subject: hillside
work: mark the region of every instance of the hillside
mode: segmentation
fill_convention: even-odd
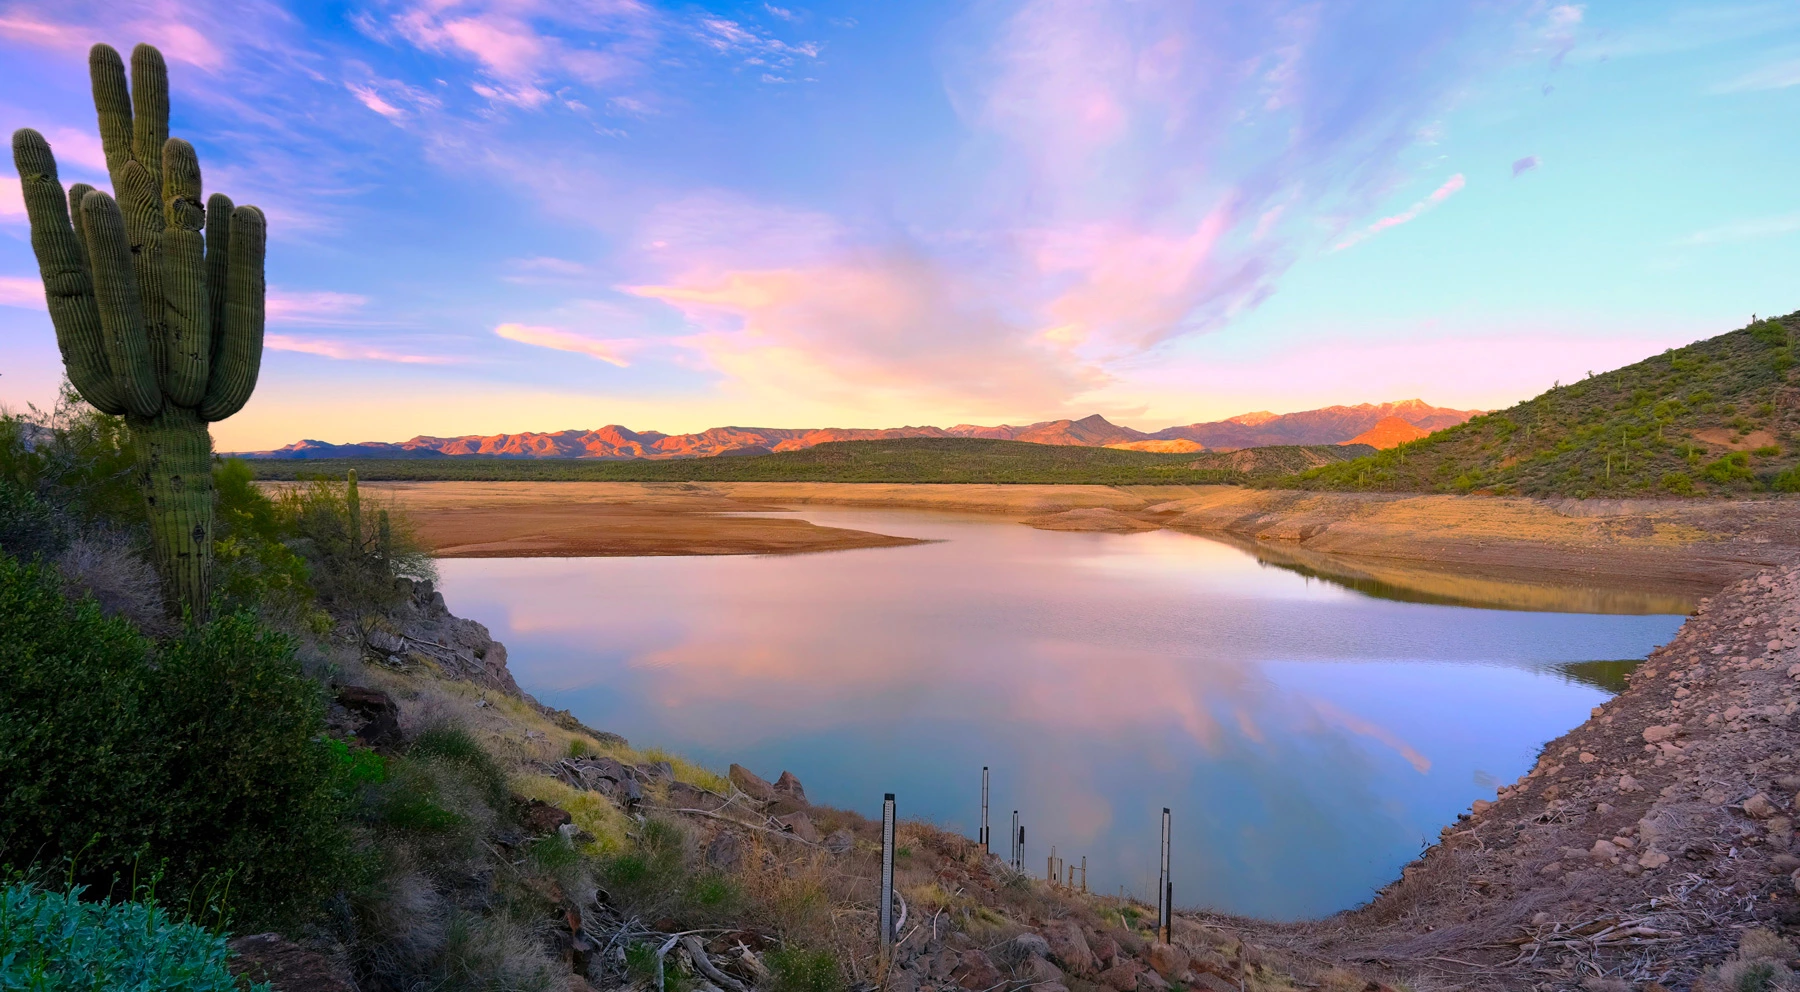
[[[1678,496],[1800,490],[1800,390],[1794,386],[1793,336],[1800,314],[1764,321],[1568,385],[1561,385],[1533,399],[1364,458],[1314,469],[1279,484],[1293,488],[1427,492],[1483,492],[1545,496]]]
[[[1283,475],[1343,462],[1373,454],[1377,447],[1366,442],[1304,446],[1273,446],[1208,453],[1188,463],[1190,470],[1226,470],[1252,476]]]
[[[482,458],[655,460],[793,451],[833,442],[890,440],[906,438],[970,438],[1071,446],[1110,446],[1162,452],[1234,449],[1268,445],[1317,445],[1349,442],[1385,420],[1396,419],[1427,431],[1462,422],[1475,412],[1433,407],[1416,399],[1393,403],[1340,406],[1283,415],[1258,412],[1223,421],[1172,427],[1151,433],[1113,424],[1100,415],[1016,425],[933,427],[787,429],[727,426],[679,436],[612,425],[597,429],[449,437],[419,436],[403,442],[365,442],[339,444],[307,439],[273,450],[243,453],[244,457],[281,460]]]
[[[368,481],[435,481],[794,482],[1144,484],[1195,484],[1245,481],[1252,473],[1227,466],[1195,468],[1193,454],[1173,454],[971,438],[911,438],[880,441],[830,442],[801,450],[753,456],[647,461],[476,459],[425,459],[317,461],[256,460],[249,463],[261,480],[291,479],[321,474],[339,476],[350,467]],[[1285,466],[1266,474],[1295,470]]]

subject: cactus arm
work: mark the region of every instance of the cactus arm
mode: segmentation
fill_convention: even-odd
[[[171,137],[163,146],[163,198],[165,221],[162,256],[165,315],[167,371],[162,382],[169,401],[184,407],[199,406],[206,394],[211,353],[211,306],[205,282],[204,240],[201,231],[205,218],[199,162],[190,143]]]
[[[13,136],[14,155],[29,220],[32,245],[39,264],[49,312],[69,379],[84,399],[101,411],[115,415],[126,412],[108,360],[98,306],[81,242],[71,222],[49,144],[36,131],[22,129]]]
[[[75,183],[68,190],[68,216],[76,222],[71,225],[78,246],[82,264],[85,269],[91,268],[88,256],[84,230],[79,222],[79,209],[82,198],[95,188],[85,183]]]
[[[252,395],[259,373],[264,337],[266,222],[259,208],[247,205],[233,209],[229,226],[229,254],[223,323],[214,329],[218,342],[205,402],[201,406],[201,418],[210,422],[224,419],[238,412]]]
[[[163,398],[152,366],[139,306],[124,223],[115,200],[96,190],[83,198],[81,208],[92,267],[93,284],[106,351],[126,413],[142,418],[154,417],[163,407]]]
[[[132,157],[133,114],[123,61],[117,51],[105,44],[96,44],[90,49],[89,62],[93,96],[96,107],[100,134],[108,170],[116,183],[126,164]]]
[[[146,169],[150,175],[152,189],[161,187],[161,169],[165,144],[169,137],[170,106],[167,68],[160,50],[146,44],[138,44],[132,51],[131,94],[133,109],[132,158]]]
[[[214,193],[207,199],[205,229],[205,277],[209,300],[212,353],[209,368],[216,367],[221,349],[228,278],[230,217],[234,206],[230,198],[221,193]]]

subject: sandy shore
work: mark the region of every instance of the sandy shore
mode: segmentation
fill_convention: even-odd
[[[798,553],[913,544],[904,538],[762,514],[809,505],[980,512],[1046,529],[1127,533],[1166,528],[1226,539],[1274,565],[1405,597],[1523,608],[1592,608],[1612,612],[1686,612],[1698,599],[1730,583],[1800,554],[1800,515],[1793,500],[1551,500],[1466,496],[1312,493],[1219,486],[1051,486],[774,483],[438,483],[365,483],[365,493],[405,504],[429,547],[442,557],[669,555]]]

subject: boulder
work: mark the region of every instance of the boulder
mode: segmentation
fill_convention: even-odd
[[[674,771],[670,762],[666,761],[661,761],[632,766],[640,779],[652,784],[666,784],[674,781]]]
[[[1116,964],[1100,973],[1095,980],[1098,984],[1119,992],[1133,992],[1137,989],[1139,976],[1144,970],[1134,959],[1120,958]]]
[[[522,830],[532,836],[542,836],[556,832],[562,825],[572,823],[572,817],[568,812],[541,800],[514,795],[512,801],[515,816]]]
[[[1013,946],[1015,952],[1019,957],[1048,958],[1051,952],[1048,942],[1039,934],[1027,932],[1016,937],[1010,942]]]
[[[1172,944],[1158,942],[1151,945],[1148,950],[1149,964],[1156,973],[1168,980],[1175,980],[1189,969],[1190,957],[1186,951]]]
[[[854,834],[848,828],[840,828],[825,838],[824,845],[828,852],[841,855],[849,852],[854,848],[855,840]]]
[[[726,829],[720,831],[707,846],[705,852],[705,860],[710,867],[723,871],[733,871],[741,865],[745,846],[743,838],[734,830]]]
[[[1066,920],[1051,921],[1043,927],[1043,934],[1053,960],[1069,973],[1084,978],[1094,975],[1097,970],[1097,961],[1080,928],[1074,921]]]
[[[1027,957],[1019,971],[1036,987],[1052,984],[1065,984],[1064,973],[1043,956],[1032,955]]]
[[[686,782],[676,781],[670,785],[668,791],[670,807],[680,809],[696,809],[708,812],[717,812],[726,806],[728,802],[726,798]]]
[[[1152,969],[1143,969],[1137,974],[1137,992],[1169,992],[1171,985]]]
[[[1090,937],[1089,944],[1098,965],[1103,969],[1112,967],[1117,961],[1119,954],[1118,945],[1110,936],[1095,934]]]
[[[769,801],[776,797],[776,787],[740,765],[733,763],[728,769],[728,778],[734,786],[751,798],[760,801]]]
[[[978,949],[960,952],[950,977],[957,985],[969,992],[988,992],[1004,982],[1005,978],[987,955]]]
[[[1768,819],[1776,815],[1780,811],[1764,793],[1758,792],[1742,804],[1744,812],[1749,816],[1756,819]]]
[[[228,963],[228,968],[233,975],[251,982],[266,982],[282,992],[356,992],[356,987],[347,969],[326,955],[303,947],[273,932],[238,937],[228,943],[235,956]]]
[[[398,704],[390,695],[380,690],[359,686],[342,686],[337,689],[336,702],[361,723],[355,731],[357,739],[371,748],[385,748],[397,745],[401,738]]]
[[[803,811],[798,811],[787,815],[776,818],[776,822],[780,823],[786,831],[800,839],[812,843],[818,843],[822,837],[808,815]]]
[[[792,799],[802,804],[807,804],[806,796],[800,780],[789,771],[784,770],[773,787],[775,792]]]

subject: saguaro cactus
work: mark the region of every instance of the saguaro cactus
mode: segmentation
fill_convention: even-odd
[[[232,416],[248,401],[256,383],[263,345],[265,220],[261,211],[216,193],[203,204],[200,168],[192,145],[169,135],[168,71],[159,50],[143,44],[133,50],[130,87],[120,54],[102,43],[90,51],[90,70],[102,144],[115,195],[78,183],[64,194],[49,143],[36,130],[22,129],[13,134],[13,150],[50,314],[69,379],[85,400],[103,412],[127,418],[157,562],[173,602],[203,613],[209,593],[214,498],[208,423]]]

